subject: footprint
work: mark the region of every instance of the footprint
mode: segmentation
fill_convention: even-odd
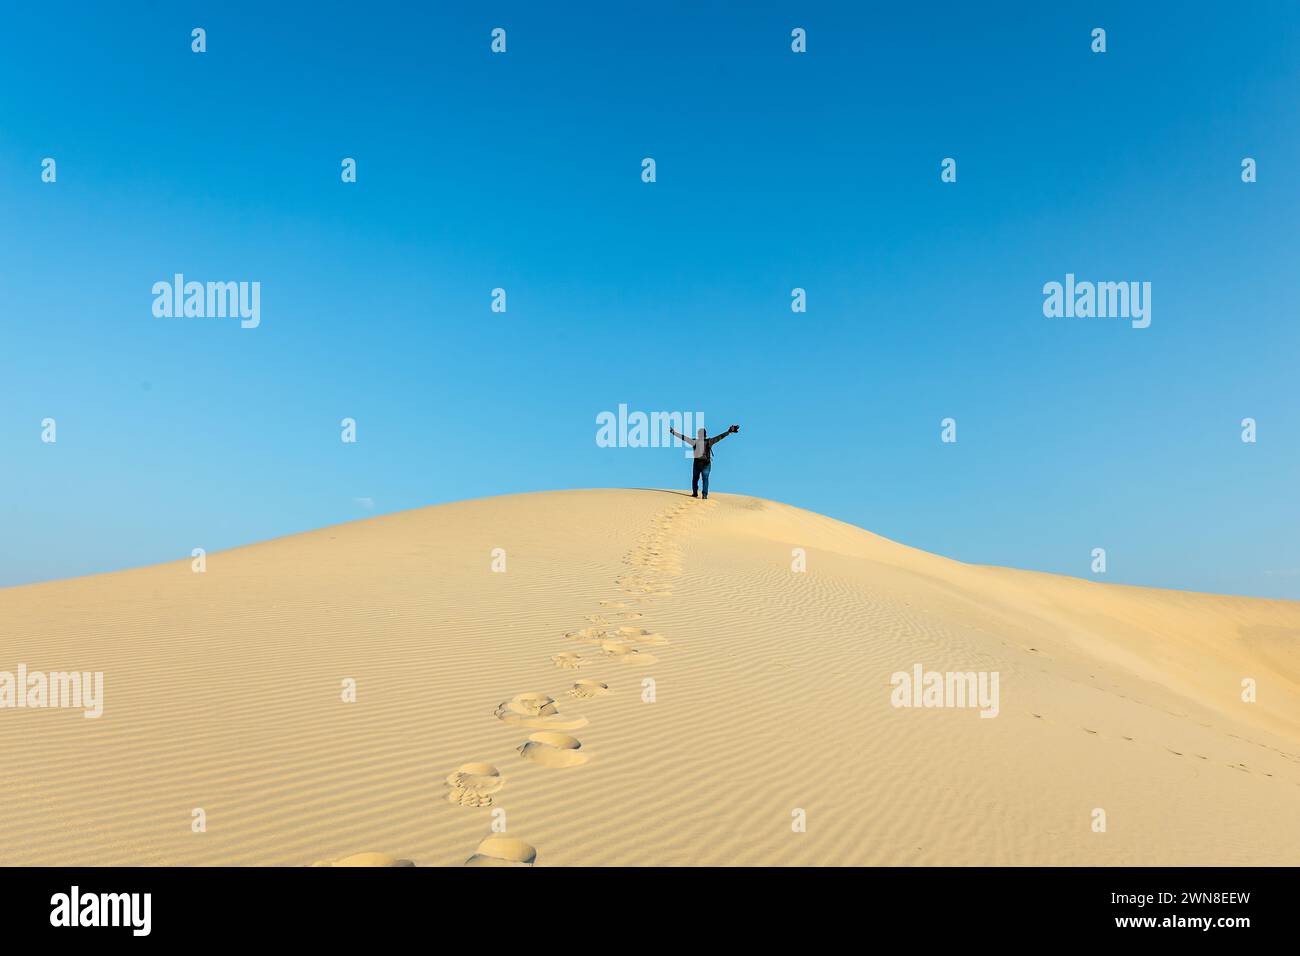
[[[651,570],[673,574],[680,573],[681,567],[681,562],[675,558],[656,556],[645,560],[644,564]]]
[[[625,621],[632,620],[636,620],[644,617],[644,613],[637,611],[624,611],[614,613],[609,616],[616,620],[621,620]]]
[[[415,865],[413,861],[404,859],[398,859],[387,854],[376,852],[363,852],[332,860],[319,861],[312,864],[313,867],[411,867]]]
[[[571,639],[589,643],[598,643],[606,638],[609,632],[604,628],[592,626],[579,629],[574,631],[566,632],[565,637]]]
[[[599,604],[603,607],[614,609],[624,609],[633,606],[626,602],[617,600],[600,600]]]
[[[589,663],[588,659],[584,658],[580,655],[566,652],[552,656],[551,661],[558,667],[566,669],[577,669]]]
[[[495,766],[485,763],[467,763],[447,776],[446,783],[449,789],[447,796],[448,802],[457,805],[469,807],[491,806],[493,802],[492,795],[502,789],[505,780]]]
[[[607,656],[617,659],[624,663],[644,666],[651,665],[657,662],[657,658],[618,641],[603,641],[600,646],[601,651]]]
[[[587,615],[585,620],[594,625],[608,625],[611,621],[604,616],[596,614],[597,615]]]
[[[620,587],[626,592],[637,595],[646,596],[652,596],[664,594],[671,594],[671,590],[665,582],[619,582]]]
[[[649,591],[668,587],[668,582],[660,580],[654,575],[626,574],[616,577],[616,583],[626,590],[641,591]]]
[[[519,753],[525,758],[547,767],[556,768],[574,767],[586,763],[589,755],[579,752],[582,744],[577,739],[566,734],[546,732],[532,733],[526,742],[518,748]]]
[[[641,627],[625,626],[617,628],[614,633],[620,638],[639,643],[658,645],[663,645],[670,642],[662,635]]]
[[[494,835],[488,837],[481,841],[473,855],[465,861],[465,866],[482,867],[493,866],[514,867],[534,865],[537,853],[536,849],[525,841],[514,838]]]
[[[611,694],[607,684],[595,680],[585,679],[577,681],[567,693],[571,697],[579,699],[588,699]]]
[[[587,726],[588,720],[584,717],[565,718],[559,714],[552,697],[538,693],[523,693],[515,696],[511,701],[500,704],[494,713],[496,717],[504,722],[523,727],[539,729],[572,730]]]

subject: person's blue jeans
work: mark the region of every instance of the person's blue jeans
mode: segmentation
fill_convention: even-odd
[[[711,462],[699,459],[693,460],[692,487],[692,495],[696,494],[701,480],[703,485],[703,496],[707,499],[709,491],[709,478]]]

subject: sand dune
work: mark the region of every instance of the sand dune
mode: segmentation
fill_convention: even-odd
[[[735,495],[700,501],[662,490],[596,490],[505,496],[388,515],[209,555],[205,574],[192,573],[189,560],[113,574],[0,590],[4,669],[103,671],[103,716],[33,708],[0,710],[0,864],[564,865],[569,864],[1298,864],[1300,852],[1300,603],[1124,587],[955,562],[786,505]],[[892,676],[922,670],[997,674],[997,716],[986,719],[975,707],[896,707]],[[1254,680],[1258,702],[1242,701],[1242,680]],[[806,572],[792,571],[793,548],[806,553]],[[506,571],[491,570],[496,548],[505,549]],[[355,681],[356,702],[344,701],[344,681]]]

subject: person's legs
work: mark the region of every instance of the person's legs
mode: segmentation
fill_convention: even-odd
[[[702,462],[698,459],[693,461],[692,476],[692,497],[698,496],[698,487],[701,474],[701,470]],[[707,478],[706,480],[706,496],[707,494]]]
[[[705,463],[701,470],[703,498],[707,500],[709,489],[709,478],[711,467],[711,463]]]

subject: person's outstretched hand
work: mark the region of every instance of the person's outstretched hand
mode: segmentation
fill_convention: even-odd
[[[738,433],[740,429],[738,425],[733,424],[728,430],[732,433]]]

